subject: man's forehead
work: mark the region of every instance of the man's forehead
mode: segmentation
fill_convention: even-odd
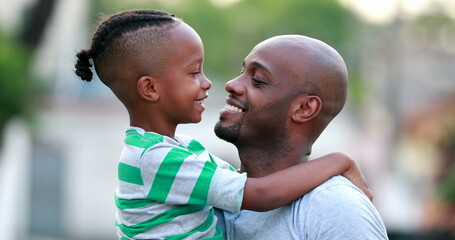
[[[275,59],[273,51],[271,52],[267,50],[269,49],[254,48],[250,53],[244,60],[243,63],[243,67],[254,67],[258,68],[263,69],[269,72],[275,68],[272,66],[276,65],[274,59]]]
[[[305,68],[307,61],[311,58],[311,54],[308,50],[301,46],[296,45],[285,41],[264,41],[256,46],[245,59],[246,65],[254,63],[254,65],[259,66],[266,69],[270,72],[283,71],[287,72],[292,71],[297,71],[293,68]]]

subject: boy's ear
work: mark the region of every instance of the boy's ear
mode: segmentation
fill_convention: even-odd
[[[148,76],[143,76],[138,79],[137,84],[137,90],[140,97],[144,99],[149,101],[156,102],[159,98],[159,94],[156,87],[156,80],[154,77]]]
[[[319,96],[301,96],[296,99],[291,106],[292,113],[291,117],[293,121],[303,123],[301,122],[306,122],[316,117],[321,110],[322,106],[322,102]]]

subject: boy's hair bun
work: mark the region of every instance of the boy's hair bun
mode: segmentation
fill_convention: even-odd
[[[77,59],[77,61],[75,65],[75,74],[79,76],[82,80],[89,82],[91,81],[93,76],[93,72],[91,70],[92,65],[90,62],[90,57],[91,59],[90,53],[86,50],[82,50],[76,55]]]

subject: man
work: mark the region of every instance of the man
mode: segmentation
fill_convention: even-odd
[[[241,161],[240,172],[247,172],[249,177],[261,177],[308,160],[313,144],[328,124],[341,110],[346,100],[347,90],[347,70],[343,59],[333,48],[318,40],[299,35],[285,35],[271,38],[259,43],[244,60],[242,71],[238,77],[228,82],[225,87],[229,95],[226,107],[220,112],[220,119],[214,130],[218,137],[232,143],[237,147]],[[386,229],[378,213],[368,198],[345,178],[338,176],[332,178],[298,200],[284,207],[266,212],[256,212],[244,210],[237,214],[218,212],[219,222],[225,233],[225,239],[319,239],[387,239]]]

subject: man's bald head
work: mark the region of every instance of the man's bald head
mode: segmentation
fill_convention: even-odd
[[[282,71],[286,71],[294,86],[292,90],[297,94],[305,94],[318,96],[322,101],[322,107],[320,117],[323,119],[324,127],[341,111],[346,101],[347,91],[348,75],[345,63],[343,59],[338,52],[327,44],[319,40],[301,35],[282,35],[267,39],[256,46],[253,50],[266,48],[276,50],[270,53],[270,58],[279,63]]]

